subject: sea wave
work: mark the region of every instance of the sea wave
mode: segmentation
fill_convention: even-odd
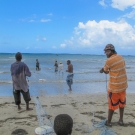
[[[11,72],[5,71],[0,71],[0,74],[9,74]]]
[[[65,80],[60,80],[62,79],[56,80],[49,80],[43,79],[39,79],[39,81],[38,82],[36,81],[31,81],[30,83],[64,83],[67,81]],[[73,82],[76,83],[96,83],[100,82],[98,83],[103,82],[107,82],[110,80],[100,80],[102,79],[98,80],[74,80],[73,78]],[[135,81],[135,79],[128,79],[128,81]]]
[[[88,71],[80,72],[82,71],[78,72],[77,71],[73,73],[76,74],[82,74],[95,73],[99,73],[99,71]]]
[[[12,84],[12,81],[0,80],[0,84]]]

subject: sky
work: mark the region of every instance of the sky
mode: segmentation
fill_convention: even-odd
[[[82,54],[98,54],[100,55],[104,54],[104,47],[110,43],[114,45],[117,52],[122,55],[135,55],[135,0],[0,0],[0,53],[14,53],[18,52],[27,53],[59,53]]]

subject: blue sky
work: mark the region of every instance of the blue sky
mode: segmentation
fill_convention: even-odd
[[[19,51],[25,53],[57,53],[90,54],[104,54],[103,50],[106,44],[111,43],[115,46],[116,50],[119,54],[130,55],[135,55],[135,0],[0,0],[0,52],[15,53]]]

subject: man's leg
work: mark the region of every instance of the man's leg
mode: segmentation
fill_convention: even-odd
[[[29,108],[29,102],[27,102],[26,105],[26,110],[34,110],[31,108]]]
[[[122,122],[123,124],[123,120],[124,108],[119,108],[120,117],[119,122]]]
[[[26,103],[26,110],[34,110],[31,108],[29,108],[29,101],[31,100],[29,90],[26,92],[25,93],[22,89],[21,92],[23,95],[23,97]]]
[[[114,111],[115,110],[110,110],[109,108],[108,113],[108,118],[107,123],[110,124],[111,122]]]
[[[22,108],[20,107],[21,99],[20,90],[13,90],[13,92],[15,103],[18,107],[18,111],[19,110]]]
[[[70,82],[68,83],[69,89],[69,90],[73,90],[71,88],[71,83]]]

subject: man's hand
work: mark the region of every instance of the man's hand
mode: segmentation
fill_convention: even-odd
[[[100,71],[100,73],[103,73],[104,71],[103,67]]]
[[[110,73],[108,72],[110,71],[104,71],[103,67],[100,71],[100,73],[104,73],[103,72],[106,74]]]
[[[108,71],[104,71],[105,74],[108,74],[110,72]]]

